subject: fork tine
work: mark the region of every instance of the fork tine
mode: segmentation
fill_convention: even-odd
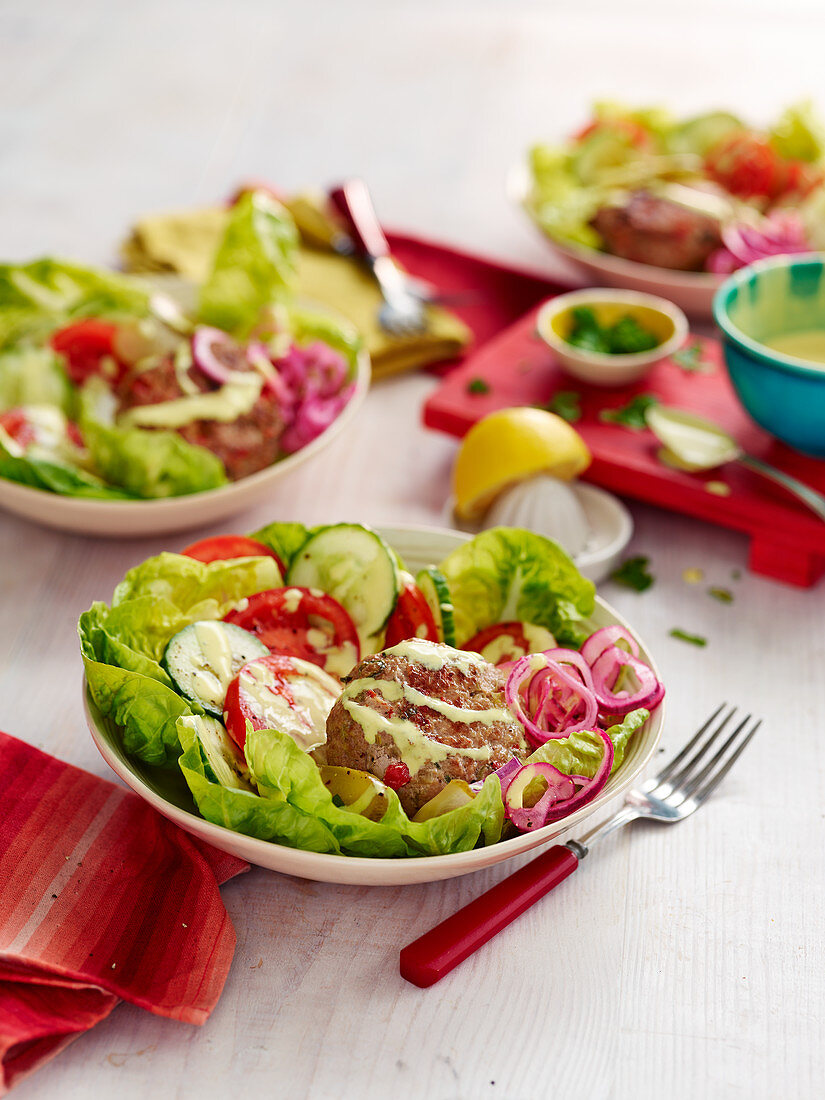
[[[742,731],[751,720],[751,715],[747,714],[731,733],[717,751],[699,772],[695,774],[690,770],[692,765],[699,762],[698,756],[685,767],[679,781],[674,783],[674,794],[681,794],[685,800],[709,777]]]
[[[725,763],[708,779],[706,783],[695,792],[693,799],[697,806],[703,803],[724,778],[762,724],[762,719],[758,719]]]
[[[710,716],[696,733],[681,750],[653,779],[652,786],[648,786],[648,791],[654,791],[668,780],[673,787],[682,773],[674,774],[688,755],[697,745],[712,724],[728,704],[723,702]],[[700,758],[722,730],[735,712],[736,708],[732,707],[731,711],[723,719],[721,723],[682,771],[687,771]]]

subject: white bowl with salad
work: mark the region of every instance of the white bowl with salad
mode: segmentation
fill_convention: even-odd
[[[218,521],[264,498],[278,479],[325,447],[351,421],[369,386],[369,359],[350,323],[293,298],[298,239],[290,214],[264,192],[246,192],[233,206],[208,279],[199,286],[177,278],[128,276],[52,259],[0,265],[0,506],[52,527],[86,534],[124,536],[164,533]]]
[[[534,145],[525,164],[512,169],[507,190],[560,253],[603,284],[665,296],[690,314],[710,317],[713,294],[730,272],[766,256],[822,249],[825,244],[825,132],[809,104],[792,105],[768,128],[755,128],[727,111],[712,111],[682,120],[659,108],[632,108],[608,102],[595,104],[591,120],[564,143]]]
[[[127,784],[161,813],[207,842],[269,869],[315,880],[370,885],[396,885],[454,877],[526,852],[583,820],[628,787],[652,756],[661,733],[664,688],[650,653],[628,624],[602,600],[557,544],[524,529],[496,528],[474,537],[428,528],[371,529],[355,523],[308,529],[299,524],[273,523],[249,536],[220,536],[154,557],[128,572],[109,604],[96,603],[80,618],[79,631],[85,669],[84,699],[91,734],[106,761]]]

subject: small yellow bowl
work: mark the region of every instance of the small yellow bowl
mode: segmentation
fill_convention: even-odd
[[[579,380],[598,386],[620,386],[636,382],[645,376],[654,364],[669,356],[683,344],[688,335],[688,322],[682,310],[666,299],[645,293],[607,288],[593,288],[562,294],[546,302],[540,309],[537,320],[537,333],[554,351],[567,372]],[[658,338],[657,346],[647,351],[628,354],[611,354],[585,350],[569,343],[566,338],[572,330],[574,308],[583,306],[592,308],[600,325],[609,325],[628,315]]]

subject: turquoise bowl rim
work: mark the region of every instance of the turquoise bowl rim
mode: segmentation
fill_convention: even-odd
[[[712,307],[714,321],[728,340],[746,350],[750,355],[766,365],[804,377],[818,376],[825,379],[825,365],[811,363],[803,359],[772,350],[747,335],[731,321],[728,311],[729,301],[735,292],[753,277],[775,268],[789,268],[817,265],[825,268],[825,252],[798,253],[765,258],[740,269],[727,278],[714,295]]]

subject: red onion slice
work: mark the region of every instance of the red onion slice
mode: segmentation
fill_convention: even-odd
[[[638,646],[632,635],[622,626],[618,624],[614,624],[595,631],[583,644],[581,650],[581,655],[591,668],[600,655],[608,648],[616,645],[619,640],[624,641],[627,645],[631,654],[637,658],[639,654]]]
[[[233,339],[226,333],[221,330],[207,326],[199,326],[195,331],[192,338],[192,352],[195,365],[209,378],[221,385],[226,383],[234,372],[219,359],[215,352],[215,348],[222,346],[233,351],[237,355],[240,349]]]
[[[604,746],[604,752],[598,768],[591,780],[581,776],[566,776],[550,764],[536,763],[524,765],[510,780],[504,799],[506,815],[520,831],[532,831],[567,816],[593,799],[605,785],[613,765],[614,749],[609,737],[603,730],[592,731],[602,738]],[[525,808],[522,803],[523,793],[530,781],[539,776],[545,779],[548,785],[540,800],[533,807]]]
[[[615,715],[624,715],[634,709],[641,707],[651,708],[659,703],[664,694],[664,687],[649,667],[636,657],[615,646],[611,646],[602,653],[592,667],[595,695],[600,712]],[[612,689],[624,667],[630,668],[639,681],[639,688],[633,692],[622,690],[616,692]]]
[[[510,709],[523,726],[528,741],[537,748],[551,738],[563,738],[576,730],[592,728],[597,719],[598,705],[593,691],[576,676],[566,671],[559,662],[554,661],[543,654],[524,655],[515,663],[505,683],[505,699]],[[553,702],[559,704],[562,715],[567,717],[566,721],[546,728],[540,724],[542,714],[549,718],[555,713],[548,696],[549,691],[553,693]],[[526,685],[526,700],[522,698],[521,688]],[[538,677],[535,690],[531,690],[534,679]]]

